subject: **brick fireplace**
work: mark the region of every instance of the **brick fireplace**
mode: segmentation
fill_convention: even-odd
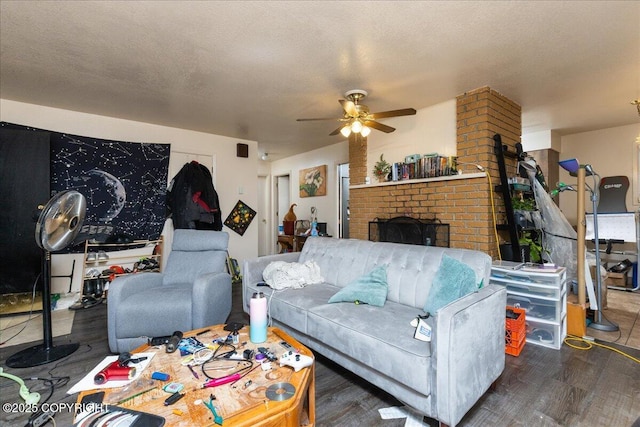
[[[349,138],[350,178],[350,237],[367,240],[369,222],[377,218],[390,218],[398,216],[407,216],[417,218],[430,218],[434,216],[441,221],[450,225],[450,247],[479,250],[497,258],[498,253],[492,217],[490,184],[488,177],[473,165],[479,164],[488,171],[493,186],[500,184],[497,161],[494,152],[493,136],[497,133],[501,135],[503,144],[508,146],[510,151],[515,151],[515,144],[521,141],[521,107],[517,104],[489,87],[483,87],[457,96],[457,152],[459,167],[464,173],[461,179],[445,179],[436,181],[420,182],[403,181],[399,183],[385,183],[377,185],[364,185],[367,174],[367,141],[358,134],[351,134]],[[493,193],[498,223],[504,223],[504,207],[500,193]],[[515,171],[515,159],[506,158],[507,169]]]

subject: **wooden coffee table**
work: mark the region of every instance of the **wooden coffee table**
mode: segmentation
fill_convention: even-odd
[[[182,365],[179,351],[166,354],[164,346],[152,347],[143,345],[131,353],[150,352],[157,353],[139,378],[150,379],[153,372],[168,373],[171,377],[169,382],[155,381],[158,387],[117,405],[124,408],[159,415],[165,418],[167,426],[215,426],[213,414],[201,401],[209,402],[211,393],[216,398],[213,402],[218,414],[223,417],[223,426],[275,426],[294,427],[315,425],[315,365],[295,371],[289,366],[280,367],[279,361],[271,362],[272,370],[264,371],[254,363],[255,368],[234,384],[230,383],[211,388],[201,388],[206,379],[199,366],[193,369],[200,378],[196,379],[188,367]],[[287,350],[279,342],[286,341],[301,354],[313,357],[312,352],[287,334],[276,328],[269,328],[266,342],[259,344],[251,343],[248,332],[249,327],[245,326],[239,332],[238,354],[247,349],[256,351],[258,347],[265,347],[278,357]],[[194,337],[206,344],[217,338],[227,338],[228,332],[223,330],[223,324],[184,333],[184,337]],[[165,399],[171,395],[161,389],[170,382],[178,382],[184,385],[185,396],[172,405],[164,406]],[[290,398],[277,384],[289,383],[296,389]],[[120,388],[105,389],[104,403],[110,404],[110,395],[119,392]],[[87,395],[97,390],[79,393],[78,404]],[[267,394],[273,398],[277,387],[277,400],[268,399]]]

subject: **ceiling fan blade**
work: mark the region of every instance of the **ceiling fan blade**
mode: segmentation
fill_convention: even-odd
[[[386,133],[390,133],[396,130],[394,128],[372,120],[366,120],[363,124],[368,127],[376,129]]]
[[[339,127],[329,134],[331,136],[333,136],[339,134],[342,129],[345,126],[343,125]]]
[[[351,101],[340,99],[339,102],[342,106],[347,115],[351,117],[358,117],[359,113],[354,103]]]
[[[383,118],[403,116],[412,115],[416,115],[416,110],[412,108],[407,108],[403,109],[393,110],[375,113],[370,113],[369,116],[374,119],[379,119]]]
[[[338,121],[342,119],[337,118],[305,118],[303,119],[296,119],[296,121]]]

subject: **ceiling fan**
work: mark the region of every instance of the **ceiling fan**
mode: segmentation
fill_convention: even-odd
[[[385,118],[412,115],[416,115],[416,110],[412,108],[393,110],[375,113],[371,113],[369,109],[366,105],[360,103],[368,94],[365,90],[360,89],[356,89],[345,92],[345,99],[340,99],[339,102],[344,110],[344,114],[342,118],[321,118],[297,119],[297,121],[335,120],[343,123],[329,135],[336,135],[340,132],[343,136],[348,137],[350,133],[359,133],[364,137],[368,136],[372,128],[387,133],[393,132],[395,128],[378,122],[377,120]]]

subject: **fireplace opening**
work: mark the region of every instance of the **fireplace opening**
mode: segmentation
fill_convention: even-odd
[[[408,244],[431,246],[449,247],[449,224],[443,224],[434,218],[428,219],[421,219],[403,216],[387,219],[379,219],[369,222],[369,241],[390,242]]]

